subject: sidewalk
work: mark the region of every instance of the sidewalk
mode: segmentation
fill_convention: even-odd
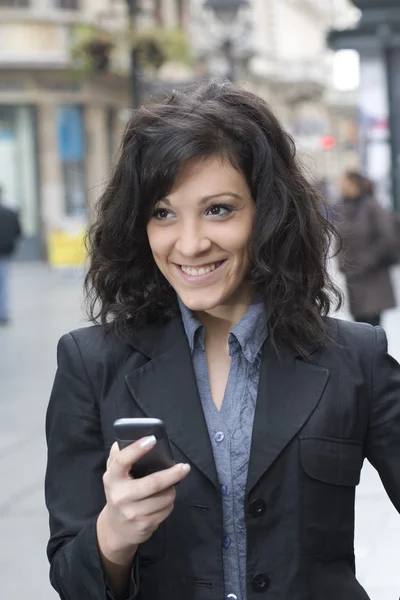
[[[55,275],[42,265],[28,264],[15,266],[13,282],[14,311],[12,327],[0,331],[0,477],[1,484],[0,503],[0,567],[1,597],[19,600],[27,598],[42,600],[57,600],[48,582],[48,568],[45,551],[48,534],[47,516],[43,503],[43,479],[46,457],[44,434],[44,416],[54,375],[56,363],[56,342],[62,334],[84,324],[81,308],[81,283],[79,278]],[[373,600],[398,600],[400,595],[400,518],[390,503],[374,470],[366,464],[357,496],[357,530],[356,543],[358,576]],[[388,333],[390,348],[393,355],[400,361],[400,309],[386,314],[384,325]],[[400,298],[400,272],[395,276]],[[342,316],[347,316],[344,308]]]

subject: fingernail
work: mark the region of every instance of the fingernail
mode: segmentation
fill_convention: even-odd
[[[157,440],[155,436],[144,437],[140,442],[140,446],[145,449],[149,448],[155,445]]]
[[[182,470],[187,473],[191,470],[191,468],[189,464],[182,464]]]

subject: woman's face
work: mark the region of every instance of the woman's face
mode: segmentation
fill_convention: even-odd
[[[217,158],[192,162],[181,171],[170,194],[156,205],[148,225],[148,238],[155,262],[160,270],[180,297],[184,304],[193,311],[209,311],[251,302],[250,287],[245,278],[249,267],[249,242],[255,214],[255,204],[244,176],[227,162]]]

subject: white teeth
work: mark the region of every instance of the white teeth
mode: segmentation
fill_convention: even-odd
[[[181,268],[184,273],[189,275],[193,277],[200,276],[207,274],[215,270],[221,263],[215,263],[212,265],[210,265],[206,267],[197,268],[191,267],[181,266]]]

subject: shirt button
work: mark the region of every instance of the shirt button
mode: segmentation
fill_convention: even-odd
[[[224,496],[227,495],[228,491],[228,486],[224,484],[220,485],[221,494]]]
[[[223,539],[223,545],[224,549],[228,549],[230,547],[231,543],[231,538],[228,536],[224,536]]]
[[[224,440],[225,436],[223,432],[222,431],[218,431],[215,435],[214,438],[217,443],[221,443]]]

